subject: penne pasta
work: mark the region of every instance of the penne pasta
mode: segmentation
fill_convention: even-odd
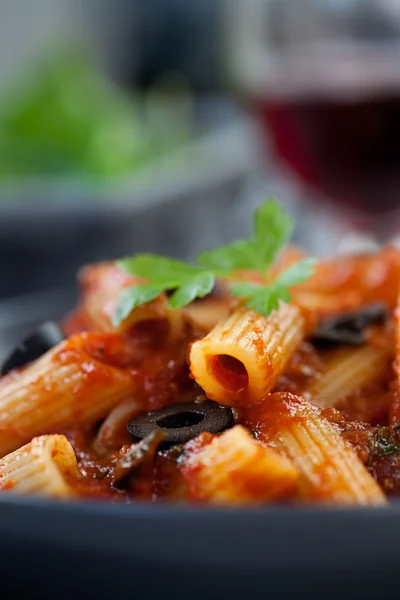
[[[185,307],[183,310],[184,315],[192,324],[195,328],[207,333],[221,321],[227,318],[230,312],[230,305],[229,301],[217,298],[209,297],[198,302],[194,302]]]
[[[380,301],[384,302],[391,307],[395,306],[397,299],[397,291],[400,286],[400,250],[393,245],[388,245],[377,253],[341,256],[330,260],[321,261],[317,267],[315,274],[310,279],[296,287],[296,294],[304,291],[313,292],[322,292],[331,295],[346,293],[358,294],[358,305],[361,306]]]
[[[267,318],[245,309],[238,309],[226,320],[215,327],[205,338],[194,343],[190,351],[190,366],[192,374],[196,381],[203,389],[208,397],[224,404],[237,406],[259,402],[271,389],[303,337],[304,321],[298,308],[293,305],[281,304],[280,308]]]
[[[9,454],[0,460],[0,491],[24,495],[35,495],[66,498],[74,495],[74,491],[69,482],[78,476],[79,472],[75,455],[72,447],[64,435],[53,434],[45,435],[35,438],[28,444]]]
[[[79,273],[78,279],[81,290],[81,297],[79,311],[82,317],[89,327],[99,331],[110,331],[115,328],[112,323],[113,317],[120,293],[125,289],[140,282],[140,280],[127,274],[115,264],[110,262],[84,266]],[[129,318],[122,322],[118,329],[121,331],[126,330],[129,324]],[[145,310],[150,311],[152,307],[148,306]],[[154,310],[155,315],[158,310]]]
[[[123,437],[126,432],[126,423],[132,418],[142,413],[145,408],[142,401],[131,398],[127,399],[113,408],[100,427],[93,444],[93,447],[99,456],[103,456],[112,448],[116,449],[122,446],[126,441]]]
[[[263,503],[289,497],[297,492],[298,472],[289,459],[279,454],[276,450],[264,446],[255,440],[244,427],[238,425],[219,436],[204,440],[198,440],[190,444],[186,452],[187,457],[183,464],[182,470],[189,487],[190,494],[193,499],[219,505]],[[202,446],[203,441],[209,442]]]
[[[398,385],[397,387],[400,394],[400,294],[399,294],[397,306],[395,312],[395,338],[396,356],[394,366],[398,381]]]
[[[62,497],[101,498],[130,503],[135,499],[143,501],[195,502],[221,506],[260,505],[281,500],[292,503],[384,506],[387,497],[400,495],[400,250],[392,244],[374,253],[345,255],[319,262],[294,245],[284,248],[294,224],[280,205],[270,198],[255,211],[251,235],[199,253],[192,262],[152,254],[134,255],[121,260],[85,266],[80,273],[81,298],[76,309],[61,325],[44,323],[8,351],[0,370],[0,491]]]
[[[396,354],[394,362],[394,368],[396,379],[396,383],[393,392],[393,399],[390,411],[389,420],[392,425],[397,425],[400,421],[400,293],[398,296],[398,300],[394,315],[395,327],[395,342]]]
[[[304,396],[317,406],[321,408],[334,407],[340,401],[379,380],[387,371],[393,357],[393,347],[389,344],[378,346],[367,345],[354,349],[340,349],[333,354],[327,364],[325,372],[303,392]]]
[[[303,498],[311,501],[336,504],[377,505],[386,503],[384,494],[357,456],[353,449],[346,443],[335,429],[321,414],[319,410],[300,397],[287,393],[275,393],[267,397],[262,404],[251,409],[247,416],[249,426],[253,428],[259,440],[274,445],[288,456],[301,474],[300,490]]]
[[[89,329],[106,332],[115,331],[126,331],[140,323],[156,321],[165,321],[167,328],[166,341],[172,343],[180,339],[184,332],[184,321],[182,311],[169,308],[166,296],[162,294],[153,301],[135,308],[125,320],[117,327],[113,323],[113,317],[121,292],[130,287],[143,283],[141,279],[128,275],[114,263],[102,263],[87,266],[81,270],[79,277],[82,292],[79,313]]]
[[[325,293],[318,291],[313,292],[298,290],[295,288],[292,292],[292,300],[301,310],[306,322],[306,334],[311,333],[321,319],[346,311],[359,308],[363,304],[359,293],[351,291]]]
[[[105,416],[119,402],[132,394],[137,384],[136,377],[127,370],[116,366],[116,354],[121,344],[119,336],[115,334],[84,333],[64,341],[37,361],[20,372],[14,372],[0,382],[0,455],[4,456],[41,433],[52,432],[74,425],[94,423]]]

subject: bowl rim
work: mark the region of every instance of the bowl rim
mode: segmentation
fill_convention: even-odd
[[[274,571],[292,569],[310,572],[332,570],[342,570],[393,565],[393,551],[400,537],[400,504],[376,508],[369,507],[351,508],[304,506],[300,507],[272,505],[264,508],[224,508],[159,504],[136,502],[129,505],[118,505],[103,501],[71,501],[21,497],[5,494],[0,496],[0,536],[30,544],[45,543],[57,550],[72,552],[78,547],[90,551],[101,547],[103,553],[117,555],[132,560],[139,556],[155,563],[183,568],[198,566],[209,568]],[[132,544],[133,539],[138,540],[139,544]]]

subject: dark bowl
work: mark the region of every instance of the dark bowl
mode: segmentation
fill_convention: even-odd
[[[83,598],[110,599],[163,598],[180,599],[307,598],[329,599],[380,598],[396,594],[400,583],[398,548],[400,536],[400,513],[398,508],[353,510],[270,508],[255,510],[209,510],[168,506],[132,505],[128,506],[76,503],[71,504],[4,497],[0,498],[1,598],[21,598],[25,597],[66,599]]]
[[[382,598],[396,593],[400,586],[400,506],[395,504],[385,509],[332,509],[296,508],[273,506],[255,510],[215,510],[180,506],[132,504],[128,506],[102,503],[44,501],[2,494],[0,500],[0,600],[30,598],[68,600],[93,598],[97,600],[148,598],[242,600],[249,598],[344,600],[358,598]],[[4,356],[20,338],[44,320],[61,316],[74,302],[73,294],[60,289],[0,303],[0,355]]]

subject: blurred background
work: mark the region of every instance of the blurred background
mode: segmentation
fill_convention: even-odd
[[[2,0],[0,10],[0,327],[28,327],[46,312],[48,317],[61,315],[75,300],[75,274],[80,264],[141,251],[161,252],[189,259],[200,250],[250,232],[252,211],[266,196],[275,195],[293,213],[297,221],[295,241],[322,255],[352,247],[362,239],[370,244],[388,242],[400,233],[400,0],[140,0]]]

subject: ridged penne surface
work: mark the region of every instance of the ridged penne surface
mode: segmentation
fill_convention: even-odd
[[[205,338],[194,343],[190,352],[190,368],[195,379],[209,397],[223,404],[239,406],[258,402],[269,392],[303,337],[304,329],[304,321],[299,309],[295,305],[281,304],[280,308],[268,317],[257,315],[252,310],[238,309],[224,321],[216,326]]]
[[[383,376],[393,358],[393,347],[389,344],[381,346],[363,346],[359,348],[346,349],[340,350],[334,353],[326,366],[326,371],[310,386],[304,390],[304,395],[314,404],[322,408],[333,407],[341,400],[373,383]]]
[[[275,500],[279,498],[286,498],[295,493],[298,479],[298,472],[289,459],[279,454],[276,450],[264,446],[254,439],[244,427],[238,425],[219,436],[214,437],[211,442],[202,446],[200,439],[188,444],[187,459],[184,463],[183,473],[188,485],[192,498],[215,504],[244,504],[262,503]]]
[[[389,418],[391,425],[397,425],[400,421],[400,295],[399,293],[397,305],[394,315],[395,333],[395,342],[396,354],[394,362],[394,368],[396,379],[396,384],[393,393],[392,405],[391,405]]]
[[[0,381],[0,457],[12,451],[41,433],[53,432],[69,426],[93,423],[102,418],[119,402],[132,394],[136,385],[135,377],[127,370],[115,366],[112,346],[120,343],[119,336],[115,334],[84,333],[73,337],[63,342],[20,372],[14,372]]]
[[[396,356],[394,365],[398,381],[398,391],[400,395],[400,294],[399,294],[397,306],[395,312],[395,338]]]
[[[0,493],[9,492],[22,495],[27,494],[54,497],[68,497],[75,494],[69,482],[79,474],[75,455],[72,447],[64,435],[51,434],[53,435],[45,435],[35,438],[28,444],[9,454],[0,460]]]
[[[310,405],[306,400],[288,393],[276,393],[268,396],[260,406],[250,409],[248,416],[248,423],[254,430],[261,441],[274,444],[289,457],[302,476],[300,487],[304,499],[325,503],[365,505],[386,503],[384,494],[352,449],[342,438],[331,423],[321,415],[319,409]]]

